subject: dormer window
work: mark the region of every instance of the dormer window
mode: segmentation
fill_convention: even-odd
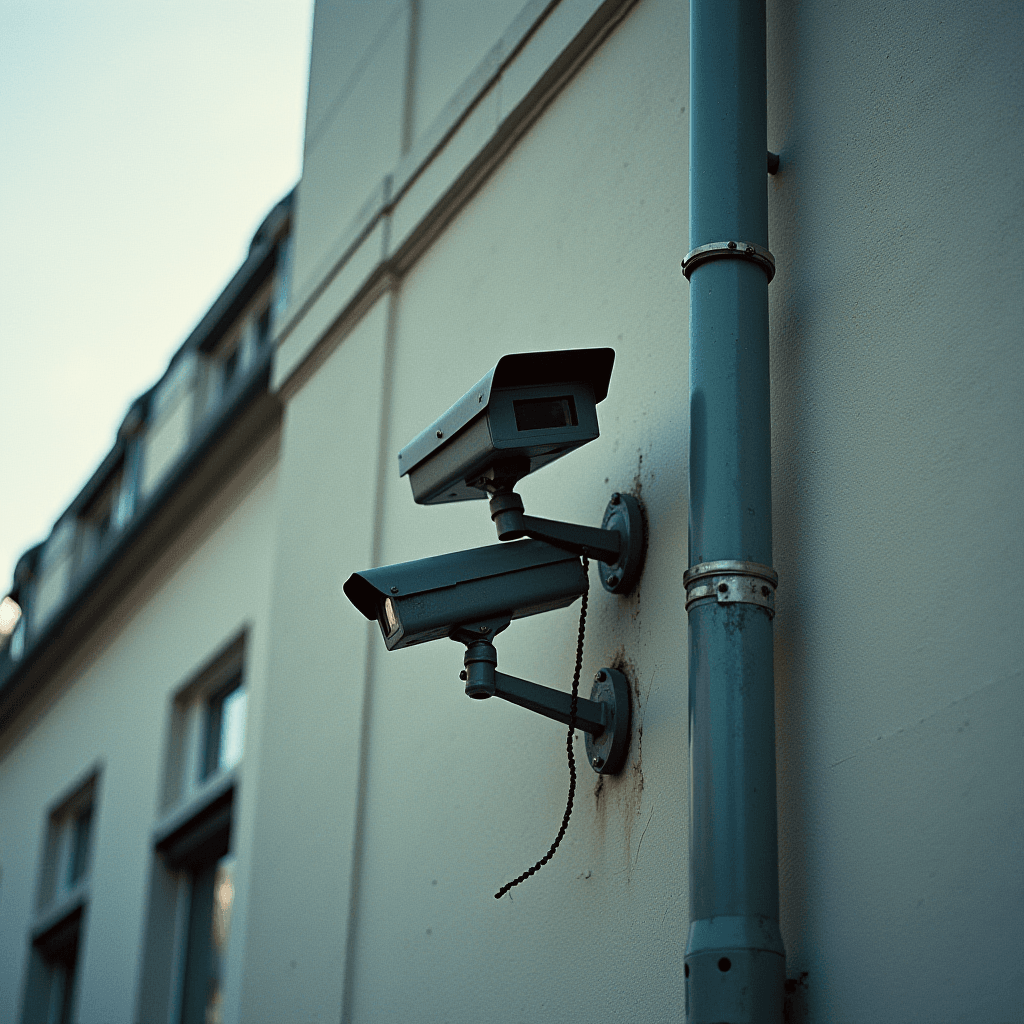
[[[115,516],[121,492],[121,481],[123,466],[123,459],[112,472],[83,510],[78,517],[79,538],[77,566],[81,568],[88,566],[104,549],[109,539],[120,524],[115,522]]]
[[[256,315],[254,322],[254,334],[255,346],[259,351],[270,341],[271,321],[271,310],[269,304]]]
[[[236,344],[231,349],[223,360],[222,367],[222,388],[225,392],[230,388],[238,373],[240,362],[240,354],[238,345]]]

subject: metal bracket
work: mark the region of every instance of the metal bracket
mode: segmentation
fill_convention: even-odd
[[[735,258],[746,259],[759,265],[765,270],[769,284],[775,276],[776,268],[774,257],[769,250],[754,243],[735,241],[711,242],[697,247],[687,253],[682,263],[682,273],[689,280],[693,270],[703,263],[711,260],[723,258]]]
[[[753,562],[730,560],[721,560],[702,563],[688,569],[684,574],[684,585],[686,589],[685,607],[688,612],[695,602],[707,599],[714,599],[720,604],[747,603],[764,608],[772,619],[775,613],[774,598],[779,576],[772,568]]]
[[[643,567],[645,551],[645,532],[643,516],[638,498],[626,493],[613,493],[604,513],[601,528],[596,528],[550,520],[524,515],[524,507],[521,497],[513,491],[503,490],[491,495],[489,507],[500,541],[513,540],[525,536],[548,543],[563,550],[595,559],[599,564],[599,574],[604,590],[616,594],[628,594],[634,589]]]
[[[609,668],[601,668],[596,675],[590,698],[577,697],[576,728],[584,732],[588,759],[594,771],[600,774],[617,774],[625,763],[630,741],[630,711],[629,684],[622,672]],[[476,699],[497,697],[568,726],[571,715],[571,697],[569,693],[496,671],[497,654],[488,634],[478,638],[468,631],[456,638],[467,645],[464,661],[465,669],[460,673],[467,695]]]

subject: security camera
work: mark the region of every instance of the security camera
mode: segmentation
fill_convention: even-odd
[[[388,651],[447,637],[464,639],[469,627],[491,637],[512,620],[570,605],[587,590],[587,578],[579,557],[540,541],[526,540],[514,543],[493,545],[353,573],[344,585],[345,595],[367,619],[378,621]]]
[[[503,356],[489,373],[446,412],[401,450],[398,457],[401,477],[408,475],[416,503],[433,504],[487,498],[496,467],[511,467],[517,480],[600,436],[595,406],[606,397],[614,358],[614,349],[599,348],[512,354]]]
[[[377,621],[388,651],[447,637],[466,645],[464,681],[467,695],[476,699],[498,697],[566,725],[571,721],[586,734],[586,748],[592,768],[603,775],[620,772],[628,752],[630,724],[628,684],[621,672],[605,667],[598,672],[590,699],[577,697],[574,717],[569,694],[497,671],[497,656],[492,639],[515,619],[571,605],[587,591],[587,575],[579,557],[540,541],[524,540],[436,556],[354,573],[344,584],[345,595],[367,619]]]
[[[645,530],[641,508],[635,496],[616,492],[607,506],[600,529],[527,516],[522,500],[513,490],[520,478],[599,437],[596,407],[607,395],[615,353],[610,347],[504,355],[484,378],[398,454],[400,475],[409,477],[415,502],[425,505],[486,498],[499,540],[508,541],[529,537],[598,561],[601,583],[610,593],[627,594],[635,587],[642,569],[645,547]]]

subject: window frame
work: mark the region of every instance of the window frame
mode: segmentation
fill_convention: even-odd
[[[22,1009],[22,1024],[36,1024],[41,1020],[61,1024],[70,1024],[74,1017],[79,981],[79,968],[90,894],[89,884],[97,830],[101,766],[95,765],[51,804],[44,813],[45,833],[41,847],[34,916],[29,933],[29,957]]]
[[[248,711],[248,699],[243,713],[242,752],[234,765],[209,772],[211,703],[240,690],[248,695],[245,661],[246,635],[244,631],[229,642],[172,697],[169,733],[165,758],[164,779],[161,813],[165,815],[202,797],[206,789],[218,776],[230,771],[244,760],[244,741]]]
[[[229,925],[223,949],[218,952],[213,938],[215,893],[212,887],[225,857],[233,856],[232,841],[239,770],[244,754],[244,726],[248,708],[245,662],[246,634],[243,630],[210,659],[171,699],[161,815],[152,833],[153,856],[137,1018],[181,1024],[205,1023],[210,979],[217,977],[223,994],[223,962],[231,942]],[[222,739],[220,724],[225,701],[239,691],[246,696],[242,733],[243,753],[234,763],[223,765],[218,754]]]

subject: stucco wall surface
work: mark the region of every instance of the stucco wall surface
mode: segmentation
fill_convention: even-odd
[[[264,653],[276,495],[276,439],[267,442],[118,606],[85,652],[41,693],[7,732],[0,754],[0,1021],[19,1021],[26,960],[48,812],[54,802],[96,768],[99,772],[89,883],[89,902],[80,949],[76,1019],[91,1024],[134,1021],[145,911],[152,858],[151,834],[159,815],[165,768],[166,740],[174,694],[230,640],[249,628],[246,675],[249,694],[248,761],[258,756],[260,696],[266,671]],[[256,790],[241,763],[241,797],[235,806],[234,846],[241,854],[237,886],[244,892],[247,856],[245,836]],[[229,955],[235,963],[242,959],[238,930]]]
[[[769,145],[783,156],[779,175],[770,180],[770,241],[780,270],[771,288],[775,564],[781,577],[775,626],[783,923],[791,976],[807,971],[805,998],[810,1021],[999,1021],[1020,1019],[1024,826],[1023,594],[1002,584],[1023,570],[1024,264],[1013,245],[1024,227],[1024,127],[1020,55],[1024,10],[1017,2],[808,4],[769,2]]]
[[[463,649],[447,640],[388,655],[378,635],[336,591],[350,572],[369,565],[355,538],[373,494],[374,463],[355,473],[348,463],[372,442],[378,385],[362,364],[363,334],[349,336],[288,406],[282,480],[293,455],[307,459],[302,494],[284,486],[296,504],[289,529],[318,552],[313,594],[293,585],[295,637],[315,634],[299,621],[311,616],[333,635],[356,636],[329,671],[346,690],[369,639],[371,683],[363,800],[343,1020],[391,1021],[591,1019],[595,1014],[639,1020],[676,1020],[682,1003],[682,957],[686,933],[686,638],[682,610],[685,551],[686,287],[677,267],[686,241],[686,11],[677,4],[651,2],[629,17],[405,280],[397,293],[383,485],[375,515],[382,533],[378,561],[391,562],[496,541],[484,502],[433,508],[417,507],[397,470],[396,451],[458,398],[506,351],[609,345],[619,353],[598,441],[522,483],[529,512],[597,525],[613,490],[639,492],[650,509],[651,538],[647,572],[636,595],[615,599],[593,581],[582,689],[602,665],[623,665],[635,689],[633,754],[622,776],[600,783],[583,758],[574,813],[565,842],[549,866],[498,904],[492,893],[543,855],[558,828],[568,787],[564,728],[508,704],[468,701],[459,678]],[[497,639],[500,665],[506,671],[567,690],[571,682],[579,604],[568,610],[517,622]],[[312,498],[337,473],[348,485],[344,514],[334,518]],[[332,816],[349,797],[350,776],[334,778],[322,814]],[[290,662],[272,675],[296,679],[312,659],[292,640]],[[333,735],[355,741],[350,717],[335,719]],[[293,836],[292,811],[278,826]]]
[[[328,0],[315,5],[309,96],[307,104],[303,176],[298,188],[301,197],[297,205],[292,290],[292,301],[300,300],[310,291],[330,254],[331,244],[348,225],[398,159],[402,144],[404,91],[408,59],[409,10],[407,0],[365,3]]]
[[[258,767],[259,805],[255,814],[252,850],[252,898],[245,928],[246,961],[240,983],[240,1022],[337,1021],[341,1009],[360,771],[367,659],[372,656],[364,618],[350,615],[341,587],[347,567],[368,565],[375,559],[374,540],[377,518],[378,437],[384,391],[388,298],[375,306],[287,407],[282,447],[279,514],[269,643],[270,659],[264,718],[266,726]]]
[[[807,5],[769,1],[769,140],[783,167],[769,182],[771,246],[779,268],[771,293],[775,564],[780,573],[776,644],[782,927],[789,953],[791,1020],[1013,1020],[1021,938],[1021,596],[985,582],[1021,570],[1022,266],[1011,250],[1022,223],[1019,4]],[[376,559],[386,563],[494,541],[483,503],[420,509],[395,471],[394,454],[508,351],[611,344],[618,356],[598,441],[520,485],[529,513],[596,524],[612,489],[639,492],[650,520],[650,556],[637,596],[623,602],[594,587],[583,679],[605,664],[623,664],[634,685],[635,736],[626,773],[598,787],[585,767],[567,840],[550,865],[498,905],[489,894],[544,853],[561,817],[566,783],[560,729],[515,707],[467,701],[457,677],[462,649],[442,642],[388,655],[370,627],[361,787],[354,797],[353,865],[341,1001],[345,1020],[577,1019],[594,1011],[643,1020],[679,1019],[686,929],[687,788],[685,638],[687,387],[687,286],[677,271],[687,241],[687,13],[683,5],[642,0],[399,284],[387,346],[392,392],[382,439],[384,482],[376,484]],[[497,640],[503,670],[567,688],[572,667],[577,609],[517,622]],[[386,395],[372,375],[357,386],[332,373],[337,391],[309,399],[292,443],[314,459],[315,419],[354,393],[363,433],[374,416],[365,396]],[[340,583],[358,564],[353,538],[337,542],[320,526],[310,533],[329,555],[318,567]]]

